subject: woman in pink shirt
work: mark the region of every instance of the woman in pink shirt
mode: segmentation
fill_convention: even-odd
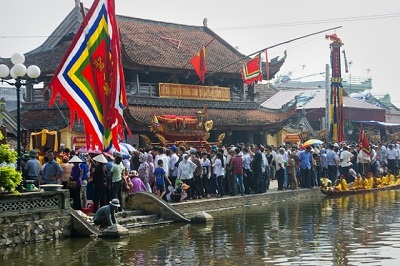
[[[138,177],[138,172],[135,170],[133,170],[129,175],[130,179],[131,177],[132,187],[129,193],[129,194],[133,194],[137,192],[143,191],[147,191],[146,187],[142,180]]]

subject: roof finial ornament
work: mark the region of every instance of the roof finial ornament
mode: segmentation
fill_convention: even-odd
[[[203,26],[207,27],[208,26],[207,23],[207,18],[204,18],[203,21]]]
[[[80,8],[80,0],[75,0],[75,8]]]

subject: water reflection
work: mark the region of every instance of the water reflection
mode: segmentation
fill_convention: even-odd
[[[162,227],[139,229],[132,237],[112,240],[73,239],[6,248],[0,251],[0,265],[38,265],[181,265],[360,265],[366,263],[370,265],[397,265],[396,260],[400,260],[400,209],[399,205],[400,191],[393,190],[338,198],[328,198],[319,200],[248,207],[211,214],[215,217],[214,223],[205,225],[169,225]]]

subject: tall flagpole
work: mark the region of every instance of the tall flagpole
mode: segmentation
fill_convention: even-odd
[[[252,53],[240,59],[234,61],[206,75],[206,77],[208,77],[214,74],[219,72],[224,69],[236,63],[244,60],[248,60],[249,58],[250,57],[256,54],[258,54],[266,50],[277,47],[277,46],[281,46],[281,45],[290,43],[294,41],[302,39],[328,31],[335,30],[340,28],[343,26],[339,26],[335,27],[316,32],[298,37],[287,41],[281,42],[277,44],[267,47]]]
[[[329,85],[330,79],[330,65],[328,64],[326,64],[326,73],[325,78],[326,76],[325,83],[325,96],[326,100],[325,119],[325,123],[324,127],[326,128],[326,133],[325,137],[328,138],[329,138],[331,130],[330,127],[330,83]]]

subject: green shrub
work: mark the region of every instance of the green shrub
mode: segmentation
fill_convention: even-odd
[[[1,187],[6,191],[11,192],[15,192],[16,187],[22,182],[22,177],[21,173],[16,170],[15,167],[9,166],[1,166],[0,169],[0,187]]]
[[[17,162],[18,155],[16,151],[12,150],[8,144],[1,144],[0,147],[0,191],[5,191],[10,192],[17,193],[16,189],[18,185],[22,182],[22,174],[16,170],[15,166],[16,160]],[[3,138],[0,131],[0,140]]]

